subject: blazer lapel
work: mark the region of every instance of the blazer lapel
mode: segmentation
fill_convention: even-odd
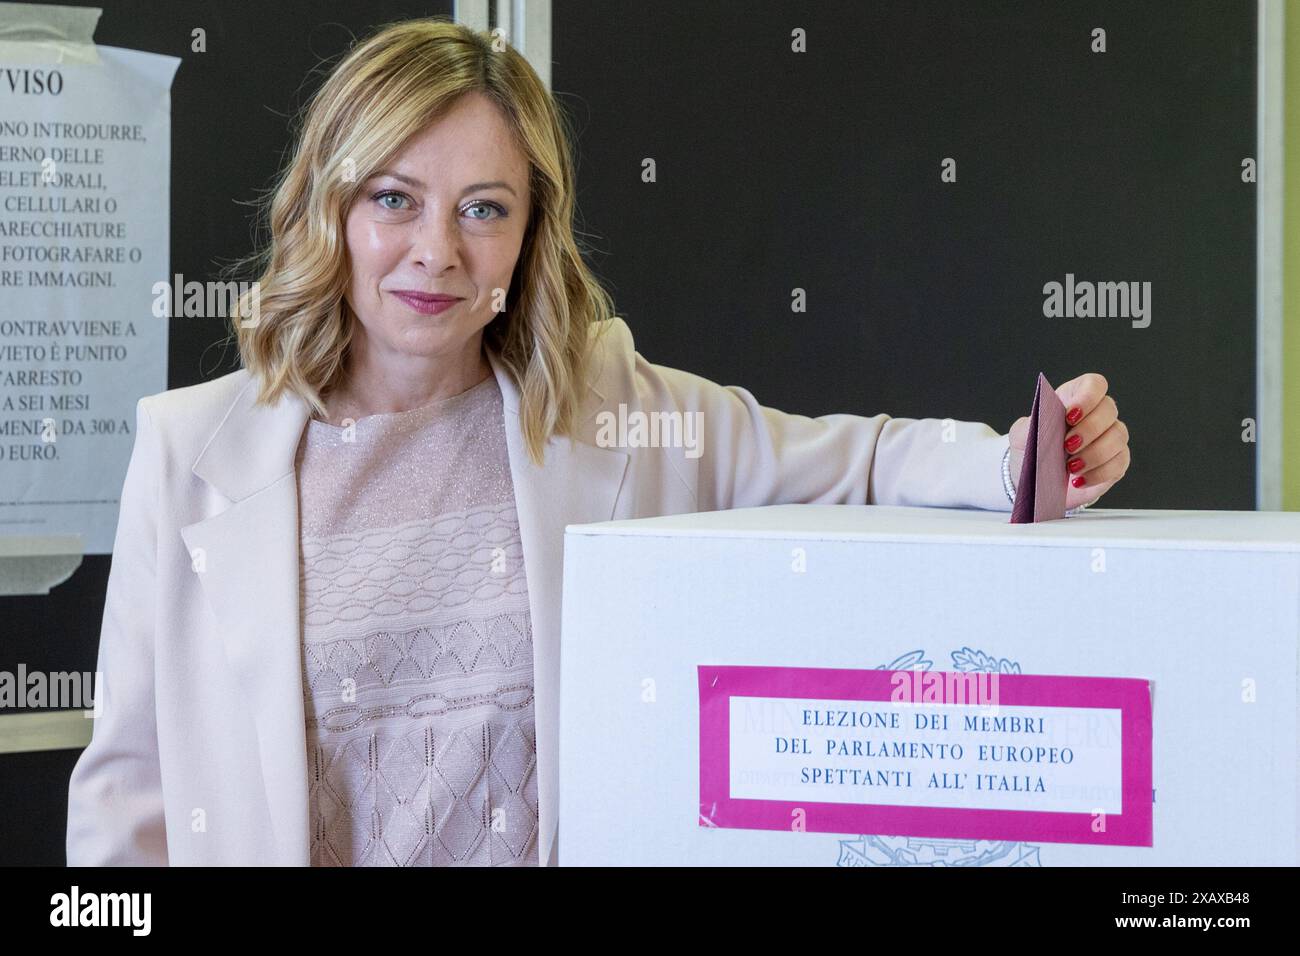
[[[527,454],[520,423],[520,393],[496,355],[488,354],[502,394],[506,436],[528,588],[534,655],[534,703],[537,761],[539,816],[538,848],[540,865],[554,865],[558,818],[560,662],[560,636],[564,530],[566,525],[607,521],[613,516],[630,455],[624,450],[594,446],[565,437],[553,437],[545,447],[544,466],[538,467]],[[589,387],[601,402],[605,398],[589,382]]]
[[[305,402],[289,392],[272,408],[256,405],[257,383],[251,376],[191,470],[232,502],[218,514],[180,528],[205,594],[220,625],[226,654],[256,727],[259,762],[276,841],[277,862],[287,865],[309,864],[309,815],[299,596],[299,531],[295,457],[310,411]],[[629,459],[628,452],[556,436],[547,444],[541,468],[529,458],[521,429],[519,391],[495,352],[486,352],[502,395],[504,426],[524,558],[534,650],[534,693],[539,809],[538,862],[554,865],[558,822],[560,630],[564,526],[609,520],[614,514]]]
[[[297,448],[310,413],[306,403],[289,393],[273,408],[256,405],[257,383],[251,378],[191,469],[232,502],[222,512],[180,529],[207,599],[219,623],[226,656],[256,728],[259,762],[275,838],[277,862],[287,866],[309,864],[308,784],[300,640],[298,506],[294,464]]]

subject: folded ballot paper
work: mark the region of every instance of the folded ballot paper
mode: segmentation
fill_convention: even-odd
[[[1031,523],[1063,518],[1065,511],[1067,473],[1063,445],[1066,426],[1064,406],[1044,375],[1040,371],[1030,416],[1026,447],[1009,523]]]

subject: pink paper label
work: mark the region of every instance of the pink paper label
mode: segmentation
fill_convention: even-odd
[[[725,666],[699,666],[700,712],[700,826],[983,840],[1022,840],[1079,844],[1153,846],[1152,729],[1150,683],[1142,679],[904,671]]]

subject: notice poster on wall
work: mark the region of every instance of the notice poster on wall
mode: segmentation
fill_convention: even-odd
[[[40,62],[40,55],[14,56],[33,44],[10,40],[15,31],[6,29],[0,49],[0,377],[0,538],[80,534],[85,554],[112,552],[121,487],[135,437],[137,400],[167,387],[168,318],[154,316],[154,284],[167,278],[169,265],[170,90],[179,58],[69,41],[66,48],[88,53],[92,62]]]

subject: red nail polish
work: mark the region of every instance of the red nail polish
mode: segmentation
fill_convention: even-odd
[[[1079,472],[1084,466],[1084,461],[1080,458],[1073,458],[1068,463],[1068,468],[1071,473]]]
[[[1085,476],[1080,475],[1075,475],[1071,480],[1072,485],[1077,488],[1083,486],[1086,482]]]
[[[1066,417],[1067,422],[1072,426],[1076,424],[1082,416],[1081,408],[1075,407],[1069,410]]]
[[[1082,441],[1081,436],[1076,434],[1070,437],[1065,443],[1065,450],[1070,453],[1073,453],[1078,448]]]

